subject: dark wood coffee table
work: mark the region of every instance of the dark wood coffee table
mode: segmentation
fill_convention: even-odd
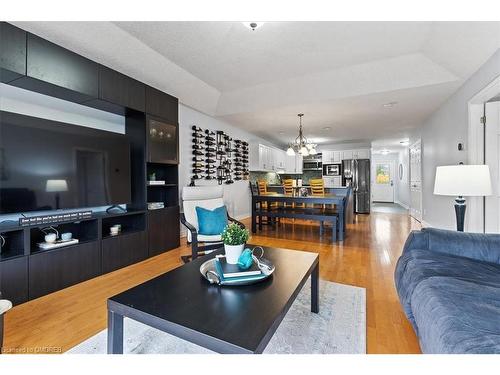
[[[199,268],[203,262],[219,253],[223,253],[222,249],[193,261],[108,299],[108,353],[123,353],[123,317],[127,317],[219,353],[262,353],[268,343],[310,275],[311,275],[311,311],[315,313],[319,312],[318,301],[319,256],[315,253],[264,247],[266,257],[275,264],[276,269],[272,277],[258,284],[235,287],[222,287],[211,285],[200,275]]]

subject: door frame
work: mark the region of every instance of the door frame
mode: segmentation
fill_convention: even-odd
[[[468,164],[485,164],[484,153],[484,128],[481,119],[484,114],[484,103],[500,93],[500,74],[492,81],[473,96],[468,102]],[[485,232],[485,226],[484,197],[469,197],[467,202],[466,219],[466,230],[474,232]]]
[[[371,188],[371,202],[391,203],[386,201],[381,201],[374,199],[374,193],[375,189],[373,188],[377,185],[376,182],[376,165],[378,164],[385,163],[390,164],[392,165],[391,169],[392,191],[392,203],[394,203],[395,203],[396,187],[395,183],[396,163],[394,159],[386,159],[374,160],[372,159],[371,163],[372,161],[373,168],[371,172],[373,176],[373,180]]]
[[[424,215],[423,208],[423,150],[422,143],[421,139],[419,139],[408,147],[408,168],[409,174],[408,178],[410,191],[409,208],[409,215],[414,219],[423,224],[424,218],[423,220]],[[411,149],[418,146],[420,150],[420,174],[419,172],[420,178],[420,205],[419,210],[420,214],[420,218],[417,218],[411,215],[412,202],[411,195],[411,172],[412,174],[411,167]]]

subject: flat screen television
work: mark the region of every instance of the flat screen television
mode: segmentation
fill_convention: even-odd
[[[46,210],[70,209],[131,203],[130,158],[130,143],[126,135],[27,116],[4,111],[0,111],[0,214],[17,213]]]

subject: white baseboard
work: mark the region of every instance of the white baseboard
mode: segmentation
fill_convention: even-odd
[[[408,205],[401,202],[397,200],[396,200],[393,202],[399,205],[408,210],[409,210],[409,206]]]

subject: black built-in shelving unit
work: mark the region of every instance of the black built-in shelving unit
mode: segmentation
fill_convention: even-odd
[[[126,212],[99,212],[82,221],[52,224],[60,233],[71,232],[80,243],[50,250],[40,250],[37,244],[43,240],[45,226],[18,227],[17,223],[7,222],[0,225],[0,234],[6,239],[0,255],[0,288],[3,298],[7,298],[18,304],[151,257],[179,246],[179,208],[178,167],[179,144],[178,137],[178,99],[145,84],[5,22],[0,22],[0,82],[8,84],[125,116],[125,131],[131,142],[131,200]],[[148,177],[154,172],[157,180],[165,180],[165,185],[148,185]],[[162,202],[165,208],[149,211],[147,202]],[[109,227],[121,223],[122,230],[117,236],[111,236]],[[156,135],[169,134],[168,138],[153,138],[152,128],[158,129]]]

